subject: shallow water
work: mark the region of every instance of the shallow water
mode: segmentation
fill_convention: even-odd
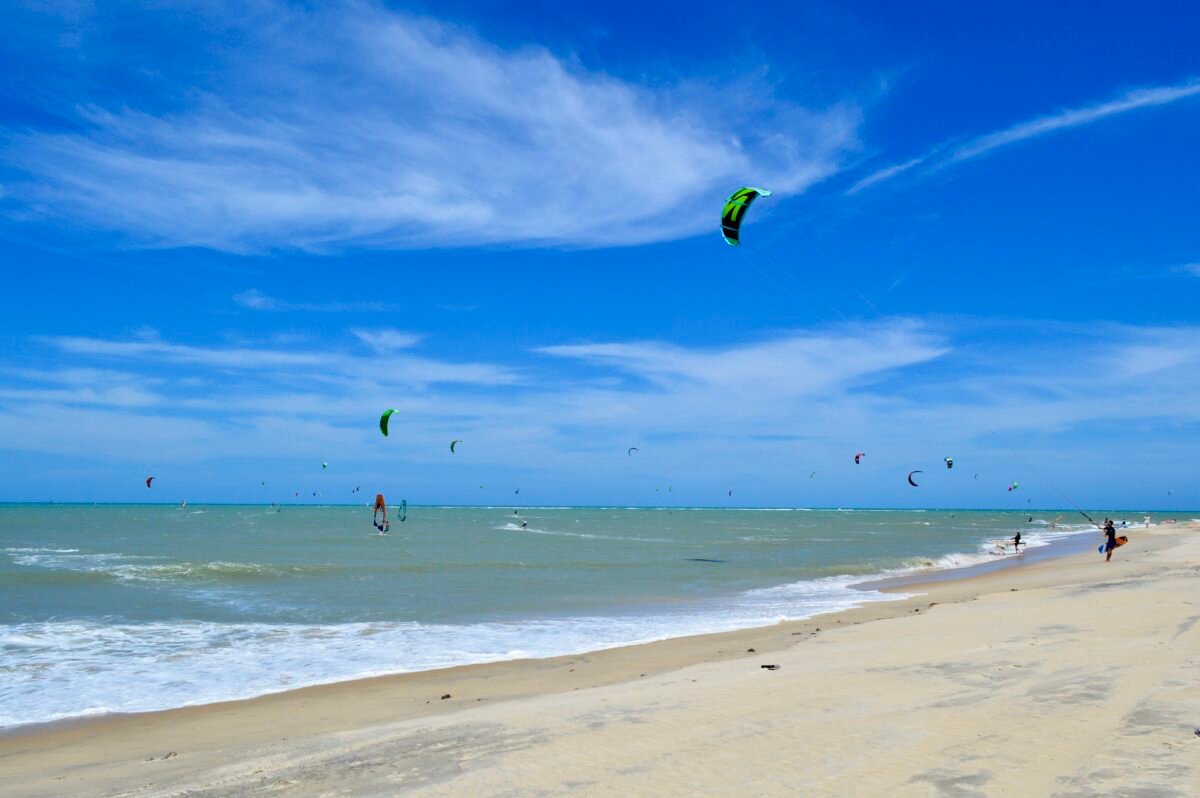
[[[994,559],[989,541],[1021,529],[1034,547],[1084,527],[1046,528],[1054,513],[984,512],[582,508],[416,507],[385,537],[377,536],[363,507],[124,506],[0,505],[0,727],[101,712],[151,710],[248,696],[348,678],[531,656],[548,656],[690,634],[763,625],[893,597],[849,587],[865,577],[915,568],[947,567]]]

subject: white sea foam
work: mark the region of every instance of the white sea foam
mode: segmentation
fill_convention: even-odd
[[[565,531],[541,529],[507,522],[503,525],[492,528],[500,531],[511,531],[541,535],[569,537],[587,539],[636,542],[672,543],[679,542],[663,538],[656,538],[606,535],[591,533],[580,533]]]
[[[71,548],[67,549],[61,548],[21,547],[9,547],[0,550],[8,554],[52,553],[77,553],[80,549]]]
[[[6,678],[0,682],[0,727],[101,713],[146,711],[249,697],[311,685],[364,677],[526,657],[549,657],[690,635],[767,625],[847,609],[870,601],[895,600],[904,596],[851,589],[849,576],[806,581],[751,591],[664,614],[543,618],[510,623],[438,624],[404,623],[351,623],[331,625],[163,622],[136,625],[56,621],[0,626],[0,647]]]
[[[889,574],[905,574],[923,570],[942,570],[968,567],[994,561],[999,557],[1014,557],[1020,553],[1010,546],[1012,536],[1002,538],[994,538],[980,542],[975,552],[957,552],[930,559],[922,558],[914,558],[907,561],[905,568],[889,572]],[[1084,524],[1058,524],[1051,529],[1048,523],[1043,527],[1036,530],[1022,529],[1022,546],[1026,549],[1048,546],[1055,541],[1071,536],[1093,531],[1094,527]]]
[[[330,570],[328,566],[312,565],[290,566],[270,566],[256,563],[224,561],[194,562],[163,562],[164,557],[118,553],[85,553],[77,549],[27,548],[0,549],[8,554],[15,565],[41,568],[52,571],[64,571],[93,574],[99,577],[129,582],[216,582],[248,576],[279,576],[302,573],[318,573]]]

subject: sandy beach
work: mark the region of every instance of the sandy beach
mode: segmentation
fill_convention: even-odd
[[[1180,525],[1130,530],[1131,541],[1108,564],[1093,550],[957,579],[902,586],[912,598],[765,628],[671,640],[571,657],[499,663],[341,683],[230,703],[29,728],[0,737],[0,792],[7,796],[114,795],[641,795],[1186,796],[1200,790],[1200,583],[1200,526]]]

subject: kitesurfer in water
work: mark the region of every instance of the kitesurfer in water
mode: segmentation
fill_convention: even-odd
[[[1015,552],[1020,553],[1020,546],[1023,544],[1021,531],[1018,529],[1015,534],[1013,538],[1013,543]]]
[[[374,505],[373,520],[373,524],[380,534],[387,534],[390,529],[390,524],[387,517],[387,507],[383,494],[379,493],[376,497]],[[380,523],[379,516],[382,511],[382,521]]]
[[[1116,547],[1116,529],[1114,524],[1111,519],[1106,518],[1104,524],[1103,531],[1106,537],[1105,549],[1106,553],[1106,562],[1111,561],[1113,551]]]

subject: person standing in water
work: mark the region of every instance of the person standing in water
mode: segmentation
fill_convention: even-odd
[[[373,524],[380,534],[387,534],[390,528],[387,516],[387,509],[386,502],[382,493],[379,493],[375,499],[373,517]],[[379,513],[382,512],[382,523],[379,522]]]
[[[1018,529],[1015,534],[1012,540],[1013,540],[1014,549],[1016,553],[1020,553],[1020,546],[1023,544],[1021,531]]]
[[[1103,531],[1106,537],[1105,549],[1106,553],[1106,562],[1111,561],[1113,551],[1116,547],[1116,529],[1114,524],[1111,519],[1106,518],[1104,524]]]

